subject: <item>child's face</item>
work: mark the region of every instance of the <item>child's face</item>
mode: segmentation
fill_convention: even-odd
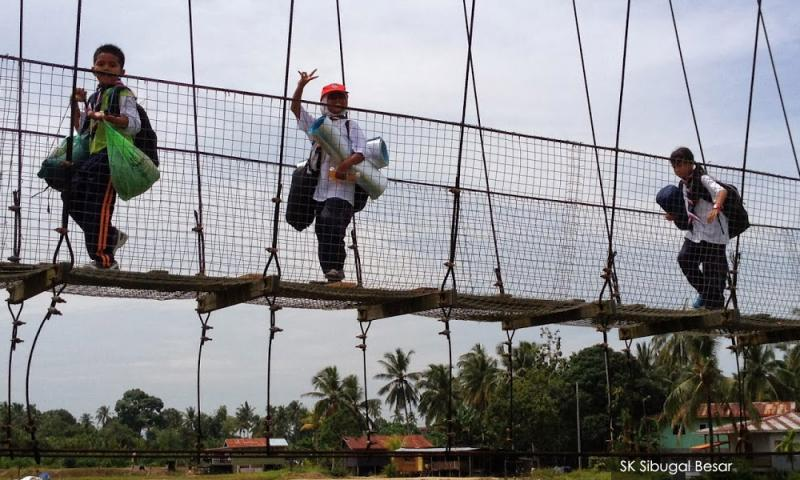
[[[117,57],[110,53],[99,53],[94,63],[92,69],[99,83],[104,86],[113,86],[117,81],[120,75],[123,75],[125,72]]]
[[[340,92],[333,92],[325,96],[325,100],[329,111],[333,114],[339,114],[343,112],[347,109],[348,103],[348,97],[346,93]]]
[[[691,162],[683,160],[679,160],[671,163],[675,174],[679,177],[684,180],[688,180],[692,175],[694,168],[694,164]]]

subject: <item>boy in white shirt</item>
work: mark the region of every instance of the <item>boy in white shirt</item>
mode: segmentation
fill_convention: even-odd
[[[728,268],[725,249],[729,239],[728,220],[722,212],[722,208],[727,197],[727,190],[704,171],[703,167],[695,163],[693,153],[687,147],[681,147],[672,152],[670,159],[675,174],[681,178],[680,186],[689,219],[690,229],[686,231],[684,244],[678,256],[678,262],[686,278],[699,295],[693,304],[693,308],[723,309],[725,300],[724,291]],[[670,222],[675,220],[670,213],[665,216]]]
[[[341,121],[348,134],[351,154],[340,165],[335,165],[328,154],[318,145],[314,144],[314,150],[309,160],[310,168],[319,176],[313,199],[316,203],[315,216],[315,231],[318,241],[318,255],[321,268],[328,281],[337,282],[344,279],[344,263],[346,256],[344,239],[347,227],[353,215],[355,184],[347,179],[348,170],[353,166],[363,161],[366,142],[364,135],[356,122],[347,118],[348,93],[344,85],[334,83],[324,86],[321,93],[322,114],[328,116],[334,124]],[[309,73],[302,71],[292,99],[291,110],[298,121],[298,128],[307,133],[315,119],[302,107],[301,103],[304,87],[315,78],[316,69]],[[335,179],[327,173],[335,166]]]

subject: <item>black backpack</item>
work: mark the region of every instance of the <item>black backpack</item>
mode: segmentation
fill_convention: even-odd
[[[728,226],[729,230],[728,234],[729,238],[735,238],[745,231],[750,227],[749,215],[743,204],[743,199],[736,187],[730,184],[713,179],[727,190],[727,196],[722,208],[722,212],[728,220]],[[714,201],[708,191],[700,185],[699,191],[700,197],[712,203]],[[697,181],[699,184],[699,177]]]
[[[133,139],[134,145],[151,159],[156,166],[159,166],[158,152],[157,147],[157,136],[143,107],[137,103],[137,110],[141,123],[141,127],[139,131]],[[128,87],[114,86],[112,89],[109,100],[108,113],[115,115],[119,115],[120,111],[119,98],[121,90]],[[92,105],[96,104],[99,92],[95,92],[89,99],[89,103]]]

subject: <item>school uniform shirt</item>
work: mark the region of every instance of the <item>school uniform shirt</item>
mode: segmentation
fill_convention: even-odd
[[[681,186],[687,211],[689,215],[692,228],[685,233],[685,237],[691,241],[697,243],[704,241],[709,243],[726,245],[729,241],[729,234],[728,219],[720,210],[716,219],[711,224],[707,223],[707,218],[713,208],[713,203],[700,197],[693,206],[689,199],[687,185],[682,181]],[[702,175],[700,179],[703,187],[710,193],[712,199],[716,199],[718,195],[724,188],[709,175]]]
[[[331,198],[337,198],[342,199],[354,206],[355,183],[344,180],[330,180],[329,175],[330,168],[338,166],[327,153],[322,150],[319,180],[313,197],[314,201],[322,202]],[[349,136],[351,153],[359,153],[364,154],[366,146],[366,139],[361,129],[355,121],[344,118],[331,117],[332,122],[346,132],[345,122],[349,121]],[[307,134],[315,119],[302,106],[298,122],[298,127]]]
[[[128,125],[124,128],[117,128],[117,131],[130,140],[141,130],[141,120],[138,113],[136,98],[131,90],[124,88],[119,92],[119,103],[120,115],[128,118]],[[94,154],[99,152],[106,148],[107,144],[105,127],[106,128],[105,122],[95,120],[91,119],[89,125],[90,131],[94,131],[91,141],[90,148],[90,153]],[[98,104],[89,106],[95,111],[108,111],[110,100],[111,88],[106,88],[100,96]],[[86,119],[86,112],[82,111],[80,116],[79,125],[83,125]]]

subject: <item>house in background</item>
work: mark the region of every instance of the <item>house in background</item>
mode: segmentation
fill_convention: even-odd
[[[286,465],[286,457],[266,457],[266,438],[234,438],[226,439],[222,447],[206,449],[206,452],[211,453],[209,460],[205,466],[208,473],[227,473],[254,472],[280,468]],[[288,450],[288,442],[282,438],[270,438],[270,448],[274,453]],[[247,455],[252,452],[252,456]]]
[[[366,436],[356,437],[343,437],[344,448],[354,453],[354,456],[345,458],[345,466],[357,475],[374,474],[380,473],[389,463],[393,463],[400,473],[422,472],[424,467],[421,457],[406,455],[391,457],[387,455],[375,456],[369,454],[376,452],[387,452],[403,448],[407,451],[414,451],[432,448],[433,444],[422,435],[391,436],[387,435],[372,435],[370,438],[372,442],[369,446]],[[358,456],[360,452],[364,456]]]
[[[750,419],[747,412],[741,412],[739,404],[734,402],[728,403],[711,403],[711,416],[705,404],[699,407],[696,415],[697,421],[681,430],[668,424],[662,428],[659,438],[659,447],[661,451],[689,452],[708,449],[708,434],[703,435],[700,431],[708,429],[710,421],[713,421],[715,448],[721,448],[726,449],[728,444],[731,443],[729,439],[730,433],[721,432],[718,428],[738,422],[742,413],[745,420]],[[766,417],[794,412],[796,408],[795,402],[752,402],[762,419]],[[735,450],[736,437],[731,444]]]
[[[747,451],[756,452],[775,452],[786,434],[792,430],[800,432],[800,414],[794,411],[785,413],[762,417],[759,423],[746,421],[745,425],[747,430]],[[754,468],[768,470],[791,471],[800,471],[800,455],[796,455],[792,459],[787,455],[755,456],[751,461]],[[715,428],[714,435],[724,435],[731,439],[728,445],[723,445],[719,452],[736,451],[737,432],[741,429],[738,421],[730,424]],[[710,433],[706,427],[696,432],[707,437]]]

